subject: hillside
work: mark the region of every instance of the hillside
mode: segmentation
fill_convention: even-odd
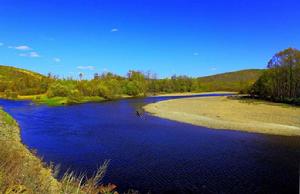
[[[40,79],[45,78],[45,76],[41,74],[27,70],[14,67],[10,66],[8,66],[0,65],[0,81],[11,81],[14,80],[12,79],[17,77],[20,78],[30,77],[32,79],[37,79],[42,80]]]
[[[198,82],[202,83],[201,84],[201,90],[206,91],[239,91],[249,87],[250,86],[260,77],[265,70],[259,69],[249,69],[247,70],[243,70],[232,72],[225,73],[202,77],[197,78]]]
[[[40,74],[27,70],[9,66],[6,66],[0,65],[0,92],[14,92],[18,91],[19,94],[36,94],[45,92],[46,87],[43,87],[47,81],[46,77]]]

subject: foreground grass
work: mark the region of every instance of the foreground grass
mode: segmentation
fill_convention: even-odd
[[[279,135],[285,135],[289,136],[294,135],[300,136],[300,108],[283,104],[252,100],[223,97],[201,97],[199,98],[189,98],[164,101],[144,106],[145,110],[157,116],[169,119],[201,126],[204,126],[217,129],[227,129]]]
[[[27,149],[21,142],[18,124],[16,122],[12,117],[0,109],[0,185],[0,193],[11,194],[17,194],[21,193],[28,194],[103,194],[111,194],[116,193],[115,190],[116,186],[111,184],[105,186],[101,185],[101,181],[106,171],[109,162],[105,162],[91,178],[88,177],[83,174],[77,175],[73,172],[69,172],[65,173],[62,179],[58,180],[54,178],[58,173],[57,168],[47,165],[32,152]]]
[[[52,176],[54,172],[51,168],[46,167],[41,161],[22,144],[19,134],[19,129],[17,123],[7,114],[0,109],[0,144],[0,193],[21,193],[22,191],[25,193],[59,193],[59,191],[61,184]]]

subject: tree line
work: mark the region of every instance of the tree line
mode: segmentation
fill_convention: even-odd
[[[46,77],[35,79],[31,77],[23,76],[6,82],[4,81],[0,81],[0,92],[5,93],[9,97],[16,97],[19,95],[25,95],[46,94],[49,98],[56,97],[74,97],[79,98],[85,96],[99,96],[108,99],[112,99],[117,98],[123,95],[136,96],[144,96],[149,94],[168,93],[195,92],[222,91],[239,91],[251,85],[252,81],[238,81],[240,80],[226,81],[214,80],[213,77],[208,79],[203,80],[202,78],[193,78],[186,76],[177,76],[175,75],[170,78],[161,79],[157,79],[155,74],[145,73],[138,71],[128,71],[126,78],[112,73],[95,74],[92,80],[85,80],[82,75],[77,79],[68,78],[66,79],[60,79],[56,76],[50,74]]]
[[[174,75],[170,78],[158,79],[155,73],[136,71],[132,70],[128,72],[126,76],[120,76],[109,72],[100,74],[96,72],[91,80],[84,79],[83,74],[79,74],[79,79],[67,78],[62,79],[49,73],[46,77],[32,72],[23,73],[25,70],[4,66],[0,66],[0,92],[9,98],[17,98],[18,96],[42,94],[46,95],[48,98],[59,97],[67,97],[72,102],[78,102],[85,97],[101,97],[107,99],[114,99],[119,98],[125,95],[132,96],[140,96],[153,95],[161,93],[205,92],[214,91],[244,91],[254,83],[261,73],[261,70],[246,70],[228,73],[205,77],[195,78],[185,76],[181,76]]]
[[[288,48],[275,54],[268,63],[267,68],[268,70],[264,72],[262,76],[257,80],[249,92],[252,96],[268,100],[279,102],[285,102],[289,103],[300,104],[300,51],[296,49],[292,48]]]

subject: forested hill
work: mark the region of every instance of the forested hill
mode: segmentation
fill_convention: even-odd
[[[198,78],[198,81],[203,84],[201,84],[202,86],[202,90],[213,91],[218,91],[222,90],[227,91],[238,91],[243,90],[249,87],[255,83],[265,70],[261,69],[246,69],[248,70],[243,70],[225,73],[202,77]]]
[[[193,92],[226,91],[247,91],[260,76],[264,70],[245,70],[197,78],[193,78],[186,76],[177,76],[175,75],[170,78],[156,79],[154,75],[145,74],[138,71],[129,71],[126,77],[122,77],[113,73],[95,74],[93,79],[89,80],[84,79],[83,75],[79,75],[79,79],[60,79],[56,76],[46,76],[33,72],[13,67],[5,66],[0,66],[0,96],[10,98],[19,98],[23,96],[43,94],[42,99],[52,99],[58,97],[68,103],[77,103],[97,98],[102,99],[114,99],[124,95],[135,96],[141,96],[164,93]]]
[[[41,74],[27,70],[9,66],[0,65],[0,92],[5,92],[5,91],[9,93],[16,91],[20,94],[27,95],[32,94],[36,94],[45,92],[47,89],[46,83],[48,78]]]

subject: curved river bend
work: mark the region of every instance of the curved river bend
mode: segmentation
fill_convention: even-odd
[[[199,127],[154,117],[147,114],[140,118],[136,116],[135,110],[145,104],[179,97],[149,97],[138,99],[130,99],[100,103],[91,103],[72,106],[58,107],[37,106],[27,101],[18,101],[0,100],[0,105],[20,123],[22,140],[30,149],[36,149],[39,155],[43,157],[45,161],[60,164],[63,172],[69,168],[78,172],[86,172],[90,174],[106,159],[110,159],[110,165],[104,180],[105,183],[111,182],[117,185],[120,191],[126,191],[130,188],[138,190],[143,193],[150,191],[154,193],[271,193],[298,193],[298,183],[299,179],[298,170],[300,158],[300,137],[286,137],[222,130],[214,130],[203,127]]]

